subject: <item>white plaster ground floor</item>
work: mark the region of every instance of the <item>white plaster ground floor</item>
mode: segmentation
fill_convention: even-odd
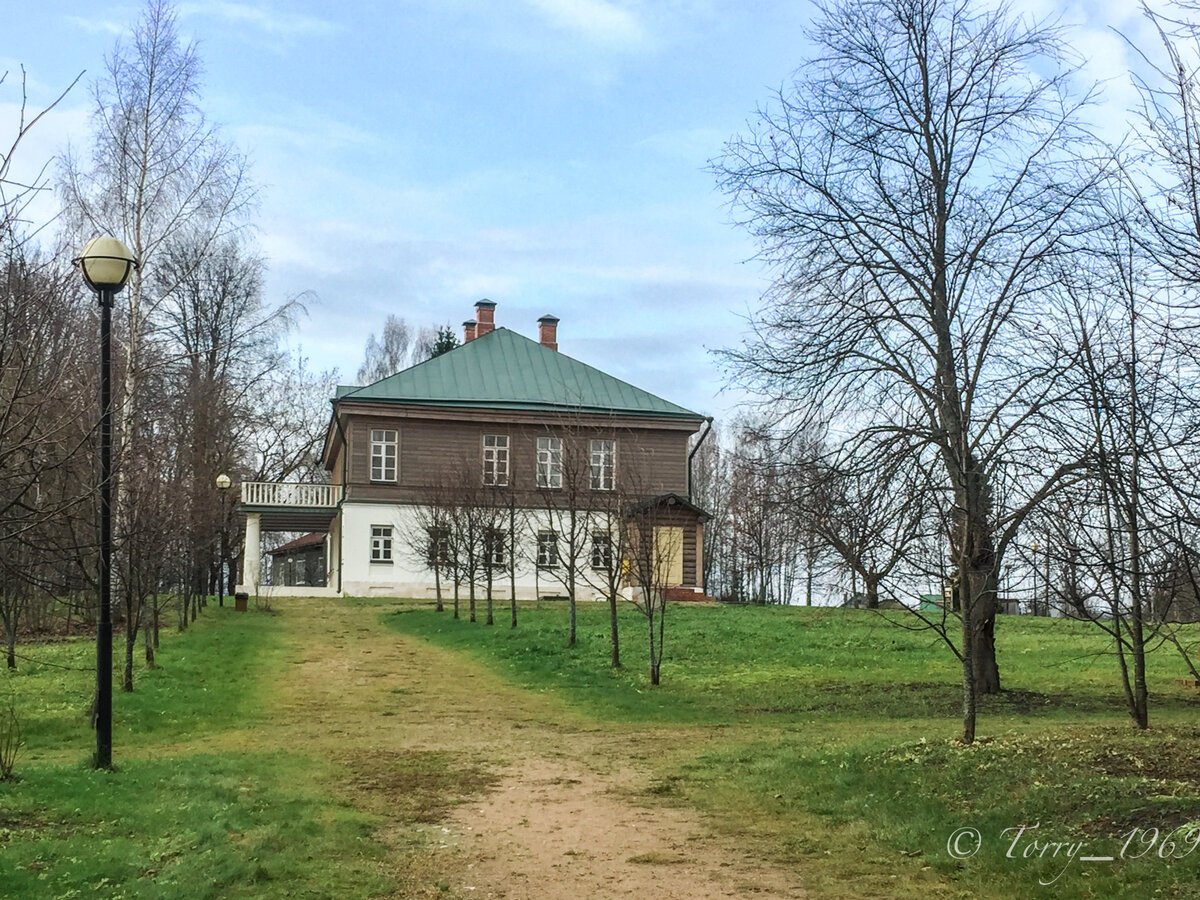
[[[427,563],[429,540],[425,524],[430,520],[419,507],[390,504],[344,502],[340,518],[341,593],[348,596],[385,596],[432,598],[436,597],[435,575]],[[555,567],[537,566],[538,531],[553,530],[550,514],[543,510],[519,510],[515,529],[515,584],[517,598],[528,600],[566,595],[564,559]],[[590,583],[590,538],[576,563],[577,580],[576,597],[580,600],[603,600],[603,590]],[[496,600],[510,599],[509,554],[514,548],[508,546],[508,527],[500,529],[506,537],[503,564],[494,567],[492,593]],[[450,596],[454,585],[448,582],[442,584],[443,597]],[[482,589],[485,573],[479,573],[477,592]],[[560,539],[557,549],[564,556],[567,550]],[[339,575],[333,570],[331,581]]]
[[[325,550],[328,585],[319,587],[271,587],[261,584],[260,520],[256,513],[247,513],[243,581],[236,589],[252,595],[266,593],[277,596],[364,596],[434,598],[438,589],[434,572],[427,562],[429,552],[428,513],[423,507],[380,502],[344,501],[329,527]],[[544,509],[521,509],[513,515],[511,527],[507,516],[498,525],[503,537],[503,556],[492,569],[492,595],[495,600],[509,600],[513,588],[509,570],[509,558],[515,558],[515,594],[520,601],[566,596],[567,513],[552,513]],[[581,536],[575,565],[577,601],[605,600],[605,576],[592,568],[593,536],[608,532],[605,520],[593,518],[589,523],[581,512],[576,526]],[[556,561],[547,565],[539,534],[557,532]],[[477,597],[484,590],[486,573],[481,571],[476,580]],[[453,583],[443,579],[442,597],[452,596]]]

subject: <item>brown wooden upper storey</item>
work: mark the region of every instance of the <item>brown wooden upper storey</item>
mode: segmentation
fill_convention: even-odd
[[[545,415],[516,411],[501,413],[491,410],[410,408],[366,404],[342,411],[337,422],[332,422],[325,463],[334,483],[345,484],[345,499],[393,502],[423,502],[433,488],[446,485],[496,487],[511,491],[522,505],[537,505],[542,491],[613,491],[645,497],[668,493],[688,494],[688,438],[697,430],[695,423],[640,417]]]

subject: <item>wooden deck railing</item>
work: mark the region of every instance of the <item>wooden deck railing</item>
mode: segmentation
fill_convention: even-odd
[[[335,508],[341,499],[342,489],[340,485],[319,484],[246,482],[241,485],[241,503],[246,506],[267,506],[313,508]]]

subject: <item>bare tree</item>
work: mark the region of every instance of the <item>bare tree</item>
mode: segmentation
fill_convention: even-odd
[[[592,492],[586,509],[587,557],[580,568],[581,578],[604,595],[608,605],[609,621],[610,664],[612,668],[621,668],[619,621],[619,605],[628,586],[631,530],[627,524],[632,501],[627,491],[614,484],[614,490]]]
[[[87,508],[92,491],[90,460],[91,383],[83,354],[91,321],[74,279],[35,252],[29,238],[38,229],[26,218],[30,202],[47,187],[44,166],[32,177],[18,177],[13,169],[20,147],[40,118],[63,98],[61,94],[47,109],[32,115],[26,107],[23,81],[12,143],[0,151],[0,622],[4,626],[7,667],[16,666],[15,643],[23,621],[74,587],[64,560],[83,558],[95,540],[90,534],[76,547],[65,541],[58,522]],[[8,78],[0,74],[0,88]]]
[[[1153,231],[1142,204],[1128,184],[1113,180],[1102,198],[1108,216],[1062,279],[1065,313],[1060,336],[1073,363],[1066,374],[1074,389],[1058,406],[1058,446],[1087,463],[1081,477],[1064,494],[1071,507],[1069,516],[1045,515],[1041,527],[1055,538],[1047,542],[1047,553],[1062,574],[1057,593],[1060,607],[1074,616],[1091,620],[1110,635],[1130,716],[1138,729],[1148,727],[1147,655],[1164,618],[1155,614],[1155,599],[1174,568],[1194,554],[1192,536],[1200,494],[1191,486],[1200,448],[1195,426],[1200,409],[1195,394],[1200,348],[1195,339],[1200,320],[1192,303],[1178,296],[1177,274],[1159,269],[1143,237]]]
[[[115,399],[116,468],[114,474],[115,573],[122,578],[135,578],[134,568],[144,562],[133,557],[128,537],[140,512],[132,510],[120,459],[132,465],[131,446],[148,427],[148,384],[163,384],[159,370],[175,362],[167,334],[173,324],[171,310],[183,308],[172,300],[190,284],[209,281],[200,265],[221,253],[223,242],[245,229],[256,199],[244,159],[206,120],[199,104],[202,66],[195,46],[180,39],[174,7],[166,0],[149,0],[126,43],[119,41],[106,59],[105,71],[94,87],[93,140],[88,163],[69,151],[60,164],[60,194],[67,230],[63,239],[76,246],[93,233],[121,236],[140,263],[122,292],[116,327],[120,380]],[[192,534],[188,595],[198,599],[199,568],[215,555],[194,544],[207,541],[211,527]],[[153,504],[158,500],[153,490],[139,490],[139,496]]]
[[[817,50],[793,84],[759,113],[748,135],[731,141],[714,170],[777,276],[743,348],[727,353],[735,378],[799,418],[826,417],[853,431],[864,421],[936,451],[946,489],[954,495],[951,549],[962,587],[963,742],[975,740],[975,695],[1001,688],[994,641],[997,584],[1004,547],[1032,502],[1030,496],[997,510],[994,479],[1002,460],[1020,450],[1020,439],[1055,388],[1043,367],[1026,352],[1033,302],[1052,277],[1052,263],[1078,225],[1073,218],[1096,179],[1075,161],[1090,142],[1070,92],[1074,69],[1059,29],[1013,20],[1006,10],[980,10],[966,0],[871,0],[821,3],[811,38]]]
[[[841,559],[844,566],[862,581],[865,608],[879,609],[882,581],[903,569],[906,561],[927,548],[920,540],[929,525],[929,491],[920,469],[913,466],[913,454],[905,449],[857,446],[847,458],[820,461],[815,502],[811,507],[814,533]]]
[[[412,507],[412,516],[406,520],[407,526],[401,537],[413,556],[435,576],[435,607],[438,612],[444,611],[443,584],[447,576],[453,577],[454,524],[457,487],[461,482],[460,473],[449,467],[437,472],[426,488],[420,502]]]
[[[537,439],[537,487],[541,500],[543,521],[538,534],[538,569],[564,588],[568,602],[568,647],[575,647],[577,635],[577,600],[585,556],[590,552],[593,521],[593,500],[595,493],[590,437],[596,432],[583,427],[579,421],[566,417],[547,429],[544,436]]]
[[[1134,73],[1132,79],[1141,99],[1139,113],[1143,125],[1133,135],[1144,155],[1134,177],[1124,187],[1136,193],[1143,218],[1137,241],[1178,284],[1200,285],[1200,73],[1195,62],[1200,51],[1200,4],[1192,0],[1178,0],[1163,8],[1153,9],[1143,0],[1140,7],[1158,37],[1157,48],[1136,48],[1146,66],[1145,74]]]
[[[412,366],[441,354],[457,346],[457,338],[447,325],[440,328],[423,327],[416,331],[401,317],[389,315],[379,336],[373,333],[368,337],[364,353],[364,360],[357,373],[357,383],[364,385],[371,384]]]
[[[140,382],[154,358],[150,345],[160,327],[161,304],[175,286],[159,277],[152,285],[149,276],[159,270],[159,256],[186,230],[193,249],[192,262],[202,260],[221,240],[242,229],[256,199],[243,158],[206,121],[199,104],[202,65],[195,44],[184,44],[179,36],[175,10],[168,0],[150,0],[135,26],[130,44],[118,42],[106,60],[105,75],[94,85],[93,142],[90,168],[71,153],[62,162],[60,194],[76,242],[93,232],[122,236],[140,264],[124,291],[124,381],[118,420],[132,419],[140,399]],[[191,273],[187,267],[174,269],[177,278]]]
[[[628,551],[628,576],[634,605],[645,618],[647,629],[649,677],[652,685],[660,685],[665,643],[665,622],[668,605],[668,588],[677,582],[673,574],[682,566],[682,541],[673,540],[674,532],[682,530],[668,508],[650,500],[641,500],[629,504],[620,526],[626,534],[622,541]]]
[[[312,371],[305,357],[276,350],[255,361],[266,370],[262,380],[243,383],[245,412],[235,423],[238,427],[233,439],[234,445],[242,448],[241,464],[245,467],[246,480],[257,481],[298,480],[322,483],[327,476],[318,458],[326,432],[329,402],[334,393],[337,380],[337,371]]]

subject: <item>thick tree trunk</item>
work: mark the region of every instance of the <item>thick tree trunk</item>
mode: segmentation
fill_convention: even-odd
[[[994,607],[989,615],[975,628],[975,636],[971,645],[975,686],[978,694],[995,694],[1001,691],[1000,675],[996,656],[994,632],[995,626],[995,612]]]
[[[1139,598],[1135,601],[1139,606],[1135,610],[1132,624],[1135,703],[1132,712],[1135,726],[1140,730],[1148,729],[1148,690],[1146,680],[1146,651],[1144,630],[1142,618],[1143,609]]]
[[[971,656],[974,690],[977,695],[1000,693],[1001,685],[995,647],[995,634],[997,578],[990,562],[986,570],[969,571],[960,588],[966,592],[962,597],[962,611],[964,623],[963,653]],[[965,627],[968,620],[968,611],[971,625],[969,632]]]
[[[961,485],[956,493],[961,512],[957,525],[962,543],[954,549],[958,560],[958,586],[964,626],[963,654],[971,657],[974,689],[977,694],[996,694],[1002,689],[995,649],[995,622],[999,581],[1000,560],[995,551],[991,511],[990,487],[987,478],[973,458],[968,457]],[[969,631],[964,627],[970,622]]]
[[[870,579],[864,576],[864,581],[865,601],[867,609],[875,610],[879,609],[878,579]]]

